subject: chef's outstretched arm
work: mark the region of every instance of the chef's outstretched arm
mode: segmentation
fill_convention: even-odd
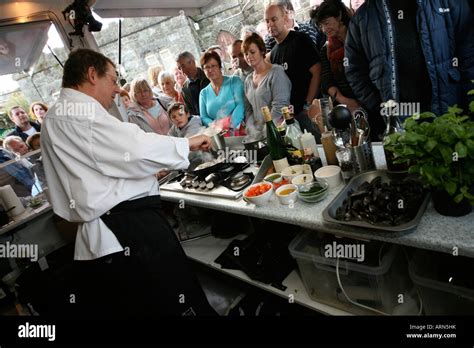
[[[209,137],[205,135],[197,135],[192,137],[188,138],[189,142],[189,147],[190,151],[196,151],[200,150],[207,151],[210,149],[211,145],[211,141]]]

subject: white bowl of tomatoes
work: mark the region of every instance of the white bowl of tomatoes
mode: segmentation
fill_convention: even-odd
[[[254,184],[250,186],[245,190],[243,194],[243,198],[246,202],[254,204],[257,206],[263,206],[267,204],[273,194],[273,188],[271,183],[265,182]]]

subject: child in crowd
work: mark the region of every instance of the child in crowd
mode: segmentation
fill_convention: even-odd
[[[120,93],[120,97],[126,111],[129,107],[129,106],[131,103],[130,95],[129,94],[125,89],[121,88]]]
[[[31,135],[27,138],[26,143],[28,146],[32,151],[37,150],[41,148],[40,137],[40,133],[36,133],[32,135]]]
[[[190,115],[189,111],[183,103],[176,102],[170,105],[167,111],[171,121],[173,125],[170,129],[168,135],[175,137],[190,137],[197,134],[202,126],[201,122],[200,117]]]

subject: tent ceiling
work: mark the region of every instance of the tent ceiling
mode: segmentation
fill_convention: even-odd
[[[193,16],[202,13],[202,9],[211,5],[216,0],[141,0],[135,1],[125,0],[97,0],[93,6],[94,11],[102,18],[137,17],[170,16],[175,16],[180,14],[180,11],[184,11],[185,14]]]

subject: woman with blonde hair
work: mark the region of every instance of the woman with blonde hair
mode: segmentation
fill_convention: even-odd
[[[168,106],[172,101],[172,99],[162,94],[157,99],[153,95],[152,89],[146,79],[142,78],[137,78],[132,81],[130,91],[130,96],[133,103],[131,103],[127,111],[129,122],[134,123],[147,132],[154,132],[163,135],[167,135],[170,129],[170,121],[166,111]]]
[[[149,80],[151,84],[151,88],[155,97],[162,93],[158,80],[158,77],[161,71],[163,71],[163,67],[160,65],[156,65],[148,68],[148,74]]]
[[[41,102],[34,102],[30,105],[30,109],[29,111],[30,115],[34,121],[37,125],[41,125],[44,121],[44,117],[48,109],[47,105]]]
[[[184,103],[183,97],[182,97],[181,93],[179,93],[175,86],[176,86],[176,83],[175,78],[173,73],[166,71],[161,71],[158,77],[159,86],[160,86],[164,94],[169,97],[172,98],[173,102],[177,102]]]

